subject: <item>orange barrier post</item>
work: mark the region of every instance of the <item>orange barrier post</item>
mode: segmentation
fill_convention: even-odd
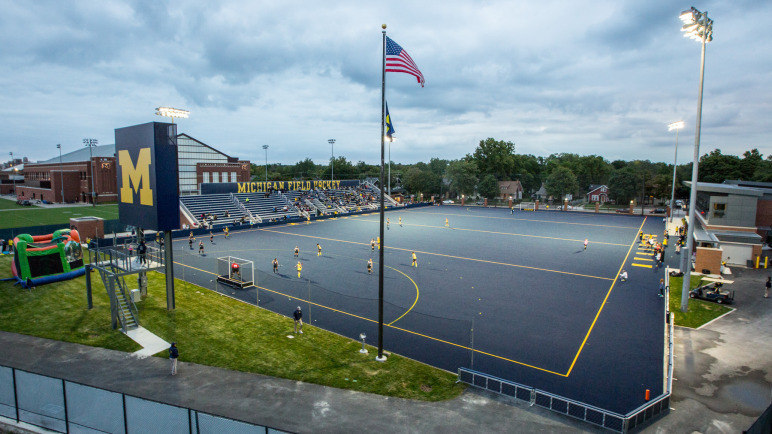
[[[646,389],[645,394],[645,400],[648,401],[650,400],[650,390],[648,389]]]

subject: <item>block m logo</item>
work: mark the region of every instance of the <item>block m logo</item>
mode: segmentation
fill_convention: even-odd
[[[118,164],[120,165],[122,173],[122,179],[120,191],[120,198],[122,203],[134,203],[134,193],[139,192],[139,200],[141,205],[153,206],[153,192],[150,186],[150,175],[151,153],[150,148],[140,148],[136,167],[133,163],[128,151],[124,150],[119,151],[118,156]]]

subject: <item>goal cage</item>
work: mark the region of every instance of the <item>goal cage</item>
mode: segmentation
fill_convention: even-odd
[[[233,286],[243,288],[254,285],[254,262],[249,260],[232,256],[223,257],[217,258],[218,276],[217,280],[222,283]]]
[[[522,211],[535,211],[535,202],[521,202],[519,205],[519,209]]]

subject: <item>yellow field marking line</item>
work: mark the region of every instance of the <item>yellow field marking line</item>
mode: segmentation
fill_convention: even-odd
[[[584,241],[580,239],[570,239],[535,235],[503,232],[491,231],[453,227],[453,230],[477,232],[504,235],[528,237],[564,241],[568,241],[581,243]],[[417,224],[404,224],[404,226],[411,226],[432,228],[441,229],[448,229],[444,226],[423,225]],[[612,243],[596,241],[589,241],[593,244],[598,244],[618,246],[627,246],[627,244]],[[378,220],[361,219],[358,221],[362,221],[378,223]]]
[[[425,338],[442,343],[499,359],[559,376],[563,377],[567,377],[567,375],[504,357],[448,341],[392,325],[392,323],[384,324],[384,326],[407,333]],[[375,320],[347,312],[297,297],[293,296],[271,289],[259,286],[254,287],[300,301],[319,307],[377,324],[378,322]],[[216,273],[201,269],[185,264],[174,262],[175,264],[201,271],[208,274],[217,275]]]
[[[583,277],[605,280],[615,280],[611,278],[589,275],[569,272],[522,265],[506,263],[466,257],[437,253],[387,246],[386,249],[390,249],[409,252],[413,252],[424,254],[478,262],[535,270]],[[311,238],[352,244],[369,246],[369,243],[365,243],[321,237],[267,229],[259,229],[268,232],[277,233],[301,237]]]
[[[636,237],[630,245],[630,247],[624,259],[620,265],[619,269],[602,303],[595,316],[588,331],[573,360],[565,376],[569,376],[593,329],[617,281],[618,277],[622,270],[635,244],[637,238],[637,234],[641,231],[647,219],[646,216],[636,232]]]
[[[633,263],[630,265],[638,267],[647,268],[651,269],[653,267],[652,265],[642,264]]]
[[[644,261],[653,262],[654,260],[650,258],[645,258],[637,257],[638,256],[634,257],[634,260],[640,261]]]
[[[403,272],[392,267],[384,265],[391,269],[400,273],[409,279],[414,285],[416,289],[416,297],[411,307],[400,316],[396,319],[390,322],[386,325],[390,326],[402,318],[413,309],[419,299],[420,293],[418,286],[414,280],[409,276]]]
[[[476,216],[475,215],[457,214],[450,214],[431,212],[409,211],[402,211],[400,212],[413,213],[430,214],[441,215],[447,217],[483,218],[490,219],[513,220],[527,221],[545,223],[576,225],[589,226],[613,228],[633,229],[635,227],[626,226],[593,224],[587,223],[564,222],[549,220],[526,219],[511,217]]]

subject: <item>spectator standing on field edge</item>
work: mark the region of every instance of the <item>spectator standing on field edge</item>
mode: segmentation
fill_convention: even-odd
[[[664,292],[665,286],[664,279],[660,279],[659,286],[659,297],[664,297]]]
[[[302,328],[303,324],[302,319],[302,313],[301,308],[299,305],[296,310],[295,310],[293,314],[294,320],[294,328],[295,333],[303,333]]]
[[[764,298],[769,298],[770,289],[772,288],[772,276],[769,276],[765,284],[765,291]]]
[[[176,375],[177,373],[177,363],[179,355],[179,352],[175,342],[172,342],[170,347],[169,350],[169,355],[171,363],[171,375]]]

